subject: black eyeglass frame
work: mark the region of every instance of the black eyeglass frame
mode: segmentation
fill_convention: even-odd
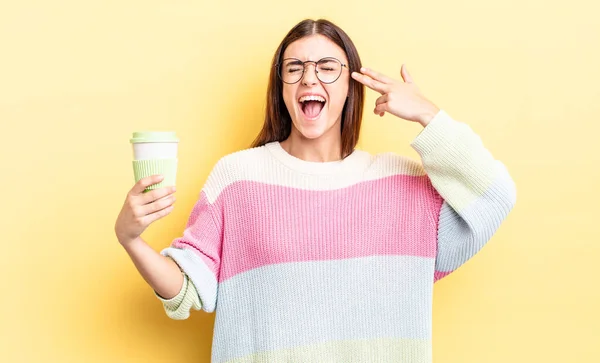
[[[287,84],[294,84],[298,82],[303,78],[306,71],[306,63],[314,63],[315,69],[315,73],[318,80],[322,83],[327,84],[331,84],[337,81],[343,72],[343,68],[349,69],[348,65],[342,62],[338,59],[334,57],[325,57],[320,59],[316,61],[302,61],[299,59],[291,57],[292,58],[285,58],[279,63],[274,66],[277,68],[277,75],[281,81]],[[320,79],[318,74],[317,65],[324,60],[333,60],[339,63],[342,67],[338,75],[334,80],[329,82],[325,82]],[[296,82],[288,82],[284,81],[281,72],[281,67],[283,63],[288,60],[295,60],[299,62],[302,66],[302,73]]]

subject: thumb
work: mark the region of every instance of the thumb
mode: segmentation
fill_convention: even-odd
[[[401,68],[401,75],[403,79],[406,83],[414,83],[413,79],[412,78],[408,72],[406,66],[403,64]]]

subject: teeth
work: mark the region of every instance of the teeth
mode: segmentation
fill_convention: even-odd
[[[325,100],[323,97],[316,95],[312,95],[308,96],[304,96],[299,99],[299,102],[304,103],[302,102],[310,101],[314,101],[325,102]]]

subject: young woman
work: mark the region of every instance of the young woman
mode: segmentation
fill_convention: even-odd
[[[266,120],[253,146],[221,158],[210,173],[181,236],[158,254],[139,237],[149,224],[173,211],[174,188],[164,188],[142,194],[143,189],[162,180],[159,176],[144,178],[131,189],[114,227],[119,240],[172,319],[187,319],[191,309],[216,312],[212,362],[431,362],[432,284],[461,266],[486,244],[512,209],[516,196],[514,183],[502,163],[494,159],[470,127],[452,118],[421,94],[404,66],[401,71],[402,82],[362,67],[357,51],[345,32],[327,20],[304,20],[291,29],[275,52],[268,85]],[[379,93],[373,113],[382,115],[386,112],[424,127],[411,144],[421,157],[421,163],[393,153],[372,154],[355,149],[360,130],[365,86]]]

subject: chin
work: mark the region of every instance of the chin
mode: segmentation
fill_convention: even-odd
[[[293,123],[298,132],[303,138],[313,140],[317,139],[323,136],[332,130],[335,125],[335,121],[330,121],[327,119],[327,115],[322,115],[315,119],[307,119],[300,114],[296,121]]]
[[[302,129],[298,131],[303,138],[311,140],[315,140],[319,138],[325,134],[325,130],[320,130]]]

